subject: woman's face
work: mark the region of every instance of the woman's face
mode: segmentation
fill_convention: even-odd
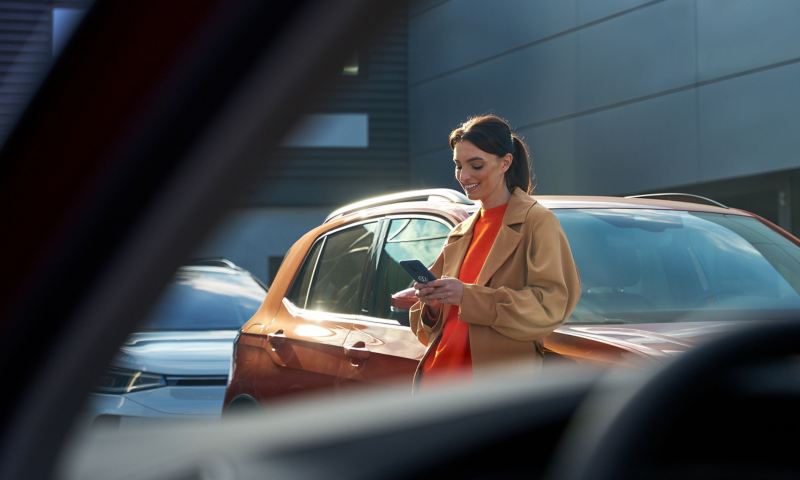
[[[467,140],[462,140],[455,145],[453,152],[453,160],[455,164],[455,177],[459,182],[470,200],[480,200],[485,209],[504,204],[508,199],[509,192],[505,182],[504,174],[511,165],[512,158],[511,154],[507,154],[502,157],[483,151]]]

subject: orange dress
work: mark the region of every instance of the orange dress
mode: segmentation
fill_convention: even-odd
[[[469,338],[469,325],[459,319],[459,306],[453,306],[449,311],[440,339],[436,346],[436,350],[428,355],[423,363],[421,385],[428,384],[433,377],[445,377],[451,374],[470,374],[472,365]],[[503,223],[503,217],[506,210],[507,204],[489,209],[480,211],[480,216],[474,226],[473,236],[459,271],[458,279],[467,285],[475,283]]]

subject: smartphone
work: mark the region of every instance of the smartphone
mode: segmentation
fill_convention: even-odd
[[[421,283],[427,283],[437,279],[420,260],[405,260],[399,262],[401,267],[405,269],[411,276],[415,280]]]

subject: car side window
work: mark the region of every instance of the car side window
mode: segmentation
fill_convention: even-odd
[[[327,236],[315,271],[311,280],[305,308],[312,310],[346,314],[362,314],[361,308],[362,290],[361,286],[367,263],[378,229],[378,223],[374,222],[344,229]]]
[[[307,303],[309,288],[324,240],[321,239],[315,243],[302,266],[298,275],[295,280],[287,298],[298,307],[305,308]]]
[[[412,285],[413,281],[406,271],[401,268],[399,264],[401,260],[417,259],[427,266],[431,266],[443,247],[451,228],[441,222],[429,219],[413,218],[409,219],[391,219],[385,242],[380,256],[373,295],[374,301],[373,316],[381,318],[393,318],[390,307],[391,295]]]

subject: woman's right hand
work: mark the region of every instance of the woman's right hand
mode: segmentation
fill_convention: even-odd
[[[437,299],[433,298],[433,295],[436,290],[435,288],[424,283],[415,282],[413,286],[415,290],[415,294],[417,298],[424,302],[432,316],[438,316],[441,304]]]

